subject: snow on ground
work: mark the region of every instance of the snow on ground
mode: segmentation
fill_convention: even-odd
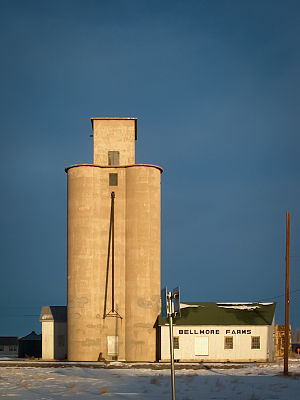
[[[123,369],[121,363],[117,369],[74,367],[69,366],[53,368],[49,367],[0,366],[0,398],[5,399],[18,398],[23,400],[78,399],[83,400],[98,399],[102,397],[112,399],[143,399],[147,400],[171,398],[170,387],[170,373],[169,369],[159,370],[137,368]],[[228,365],[215,365],[206,364],[204,369],[183,369],[176,371],[176,400],[216,399],[235,400],[264,400],[281,399],[293,400],[299,398],[300,386],[300,362],[295,360],[289,362],[289,370],[292,376],[286,377],[282,376],[283,366],[282,362],[269,364],[244,364],[242,368],[234,368],[228,369]]]

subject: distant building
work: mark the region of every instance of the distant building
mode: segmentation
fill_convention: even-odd
[[[300,329],[297,329],[292,331],[292,352],[295,357],[295,354],[298,359],[300,356]]]
[[[181,303],[181,318],[174,318],[174,327],[173,331],[174,341],[174,358],[179,361],[208,362],[249,362],[258,361],[265,362],[274,360],[274,345],[273,341],[274,327],[274,316],[276,303],[212,303],[208,302],[200,303]],[[160,361],[168,361],[170,357],[169,331],[168,320],[159,317],[160,337]]]
[[[3,336],[5,337],[0,337],[0,357],[3,356],[17,356],[18,354],[18,343],[19,337],[11,337]]]
[[[292,338],[292,343],[300,343],[300,329],[295,329],[291,332]]]
[[[19,339],[18,357],[21,358],[40,358],[42,354],[42,336],[41,334],[37,334],[33,331],[29,334]]]
[[[275,325],[274,338],[275,353],[275,357],[283,357],[284,355],[285,334],[285,327],[284,323],[279,325]],[[291,352],[291,348],[292,350],[291,343],[292,345],[291,334],[291,326],[289,326],[289,355]]]
[[[300,358],[300,343],[292,343],[292,350],[291,348],[293,356],[297,356],[295,357]]]
[[[67,358],[67,306],[43,306],[41,311],[40,318],[40,322],[42,322],[42,358],[49,360],[62,360]]]

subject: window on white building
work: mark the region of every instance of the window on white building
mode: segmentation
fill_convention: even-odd
[[[231,336],[225,336],[224,339],[224,349],[233,349],[233,337]]]
[[[198,356],[208,355],[208,337],[195,337],[195,355]]]
[[[4,345],[0,345],[0,352],[3,352],[4,350]]]
[[[179,337],[173,337],[173,341],[174,349],[179,349]]]
[[[260,336],[252,336],[251,339],[251,349],[260,349]]]

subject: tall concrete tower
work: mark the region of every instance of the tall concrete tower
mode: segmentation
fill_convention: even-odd
[[[137,118],[92,118],[94,145],[94,160],[92,165],[82,164],[67,167],[68,183],[68,338],[68,360],[73,361],[96,361],[102,359],[134,361],[156,361],[156,334],[155,323],[160,310],[161,215],[161,168],[153,165],[135,164],[135,141],[137,137]]]

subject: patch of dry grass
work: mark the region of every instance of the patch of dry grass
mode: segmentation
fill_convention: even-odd
[[[160,386],[160,384],[159,380],[155,377],[154,377],[150,380],[150,384],[154,384],[155,385]]]
[[[105,387],[101,388],[99,391],[99,395],[104,395],[109,393],[107,388]]]
[[[19,383],[19,387],[22,388],[27,388],[28,387],[28,383],[26,381],[22,381]]]
[[[67,390],[70,390],[74,389],[75,385],[74,383],[72,384],[71,384],[67,386]]]

